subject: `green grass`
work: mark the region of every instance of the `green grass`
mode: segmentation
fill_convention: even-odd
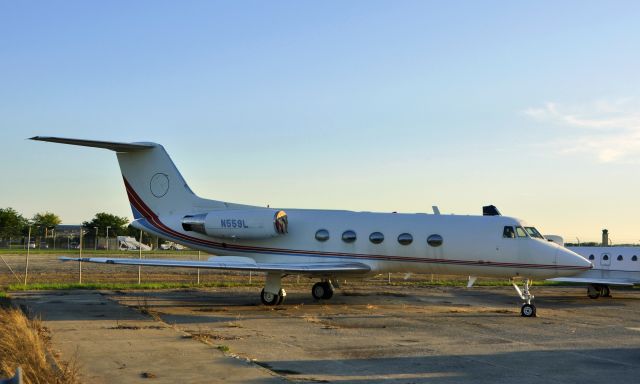
[[[0,291],[0,298],[7,298],[8,296],[6,292],[2,291]]]
[[[25,285],[21,284],[10,284],[7,288],[8,291],[43,290],[64,290],[83,289],[92,290],[96,289],[119,290],[141,290],[195,288],[210,287],[232,287],[257,286],[257,284],[253,284],[233,282],[210,282],[201,284],[191,283],[143,283],[139,284],[135,283],[85,283],[81,284],[77,283],[34,283]]]
[[[229,352],[230,348],[226,345],[218,345],[216,348],[221,351],[225,353]]]
[[[30,254],[35,256],[40,254],[45,255],[79,255],[79,250],[75,249],[30,249]],[[138,251],[103,250],[102,250],[83,249],[83,255],[137,255]],[[150,255],[197,255],[197,251],[189,250],[180,251],[160,250],[156,250],[152,251],[143,251],[143,255],[147,256]],[[0,248],[0,254],[26,254],[27,250],[23,248],[14,247],[14,248]]]

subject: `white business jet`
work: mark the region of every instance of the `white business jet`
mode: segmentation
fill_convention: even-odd
[[[594,247],[584,246],[575,246],[566,248],[581,255],[593,263],[593,269],[586,271],[570,277],[567,276],[548,279],[552,281],[587,284],[587,296],[593,299],[601,297],[610,297],[610,286],[629,287],[640,284],[640,247],[626,246],[598,246]]]
[[[340,277],[362,277],[389,272],[414,272],[471,276],[470,285],[480,276],[512,279],[512,283],[522,300],[521,315],[528,317],[537,315],[530,291],[530,280],[574,275],[591,268],[591,263],[575,253],[544,239],[536,229],[515,218],[500,216],[495,207],[489,206],[487,215],[477,216],[440,215],[436,208],[433,214],[409,214],[356,212],[340,210],[277,209],[237,204],[200,198],[193,193],[161,145],[153,143],[122,143],[50,137],[32,137],[36,140],[108,149],[116,152],[134,217],[133,226],[163,238],[189,247],[218,255],[205,261],[163,260],[116,258],[61,258],[67,260],[112,264],[223,269],[266,272],[266,282],[260,299],[266,305],[282,304],[286,294],[281,285],[281,278],[289,274],[299,274],[317,277],[321,280],[312,287],[312,296],[318,300],[331,298]],[[520,278],[524,279],[522,291],[515,281]]]

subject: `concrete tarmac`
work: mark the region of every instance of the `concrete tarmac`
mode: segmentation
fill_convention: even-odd
[[[289,290],[285,305],[276,308],[261,306],[256,288],[226,288],[197,290],[28,292],[11,294],[13,298],[40,314],[53,333],[53,343],[65,359],[77,355],[86,382],[150,382],[141,375],[147,371],[156,376],[152,382],[245,382],[434,383],[570,383],[637,382],[640,375],[640,290],[613,290],[614,298],[588,299],[584,287],[534,287],[538,318],[519,317],[519,300],[511,287],[397,287],[384,285],[360,287],[354,283],[336,291],[334,298],[325,302],[314,301],[307,290]]]

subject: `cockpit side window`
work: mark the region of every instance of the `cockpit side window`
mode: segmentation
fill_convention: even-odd
[[[516,233],[518,237],[527,237],[526,231],[522,227],[518,226],[516,228]]]
[[[543,239],[544,241],[544,238],[540,233],[535,227],[525,227],[526,232],[528,233],[530,237],[535,238]]]
[[[503,237],[506,238],[515,238],[515,234],[514,229],[512,226],[505,226],[503,232]]]

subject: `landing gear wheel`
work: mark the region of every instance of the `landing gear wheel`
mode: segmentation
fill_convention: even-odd
[[[279,292],[278,296],[278,300],[276,305],[280,305],[284,302],[286,295],[286,291],[283,289],[282,288]]]
[[[590,285],[587,288],[587,296],[592,299],[596,299],[600,297],[601,295],[601,288],[600,286]]]
[[[314,284],[312,288],[312,295],[314,299],[319,300],[323,299],[326,294],[326,287],[324,283],[323,282],[319,282],[315,284]]]
[[[610,292],[610,290],[608,286],[602,286],[600,292],[601,296],[604,297],[611,297]]]
[[[332,297],[334,293],[334,289],[331,283],[326,281],[322,281],[324,282],[319,282],[315,284],[312,288],[312,295],[317,301],[322,299],[327,300]]]
[[[323,283],[325,286],[325,293],[322,298],[326,300],[331,299],[334,293],[334,289],[330,282],[325,282]]]
[[[264,305],[270,306],[274,306],[280,303],[282,300],[280,295],[267,292],[263,289],[261,293],[261,300]]]
[[[529,278],[526,278],[522,289],[521,291],[516,282],[512,278],[511,282],[516,291],[520,297],[524,302],[521,308],[521,317],[536,317],[536,307],[531,303],[534,297],[530,292],[530,286],[532,282]]]
[[[523,304],[521,308],[521,316],[526,317],[536,317],[536,309],[535,305],[531,304]]]

